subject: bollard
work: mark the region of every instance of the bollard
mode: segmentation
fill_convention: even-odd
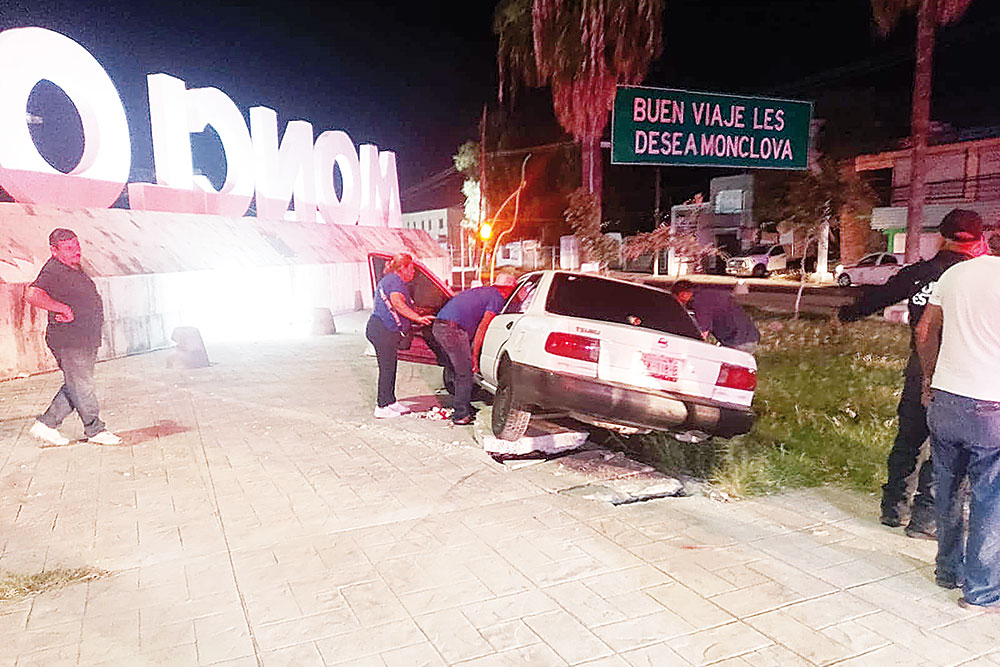
[[[318,307],[313,309],[312,331],[312,335],[328,335],[336,333],[336,325],[331,310],[328,308]]]
[[[199,329],[192,327],[183,326],[175,328],[171,335],[171,340],[175,342],[176,346],[173,353],[168,358],[166,366],[192,369],[211,366]]]

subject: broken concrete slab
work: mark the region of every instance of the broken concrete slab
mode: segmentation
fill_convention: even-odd
[[[533,418],[525,435],[517,441],[509,441],[496,438],[491,432],[491,408],[480,411],[474,430],[475,439],[480,442],[487,453],[497,459],[552,456],[578,449],[586,444],[589,437],[589,432],[576,428],[576,424],[557,420],[546,420]]]
[[[553,459],[524,472],[532,477],[533,481],[553,492],[609,502],[616,505],[657,498],[688,495],[685,485],[681,480],[660,472],[650,466],[630,458],[625,453],[603,449],[587,449]]]

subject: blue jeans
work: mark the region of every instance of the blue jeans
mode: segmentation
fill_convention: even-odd
[[[938,580],[962,583],[964,596],[969,603],[982,606],[1000,606],[1000,402],[983,401],[935,390],[928,414],[937,489],[935,506],[938,536],[937,574]],[[962,480],[968,475],[971,490],[967,540],[962,538],[965,527],[961,488]]]
[[[472,349],[468,333],[455,323],[438,319],[432,324],[432,333],[448,359],[454,384],[453,420],[463,419],[471,415],[471,397],[473,385],[472,358]]]
[[[75,410],[83,423],[85,437],[91,437],[105,430],[105,424],[99,417],[99,406],[95,389],[94,372],[97,350],[88,348],[64,348],[51,350],[64,376],[64,383],[45,412],[37,418],[39,422],[51,428],[58,428],[65,419]]]

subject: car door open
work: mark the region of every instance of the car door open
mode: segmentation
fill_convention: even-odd
[[[409,284],[410,293],[414,309],[422,315],[435,315],[453,295],[452,290],[423,264],[415,260],[414,264],[416,269],[414,278]],[[412,323],[414,335],[410,349],[399,351],[398,355],[401,360],[435,365],[439,365],[439,348],[434,340],[429,327]],[[372,290],[373,294],[376,286],[385,274],[385,268],[392,259],[392,255],[381,253],[371,253],[368,257]]]

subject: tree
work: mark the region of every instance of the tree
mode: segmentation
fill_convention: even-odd
[[[926,155],[930,122],[930,114],[932,66],[936,26],[950,24],[960,19],[973,0],[870,0],[876,24],[883,35],[892,31],[903,14],[916,10],[917,16],[916,62],[914,76],[911,117],[911,135],[912,143],[910,189],[908,205],[905,258],[907,262],[917,261],[919,257],[919,242],[922,225],[922,216],[926,195]]]
[[[581,146],[582,177],[583,187],[596,197],[597,213],[599,217],[602,182],[600,142],[612,105],[617,84],[639,84],[645,76],[651,61],[661,53],[663,0],[501,0],[494,15],[494,31],[498,36],[499,97],[502,103],[506,89],[513,97],[520,83],[532,87],[551,86],[554,111],[560,124]]]
[[[622,246],[622,257],[626,260],[633,260],[645,254],[657,254],[653,267],[658,266],[658,254],[665,250],[671,250],[679,260],[675,265],[680,272],[682,262],[692,262],[697,266],[702,266],[708,258],[722,254],[721,250],[714,242],[706,243],[699,232],[703,225],[707,223],[702,217],[707,213],[703,208],[695,212],[691,223],[680,229],[674,229],[669,220],[657,220],[653,231],[637,234],[626,239]]]
[[[619,256],[620,245],[615,239],[603,233],[599,208],[596,196],[582,187],[570,194],[569,199],[569,204],[564,214],[567,222],[576,237],[580,240],[580,244],[587,258],[591,261],[598,261],[603,269]]]

